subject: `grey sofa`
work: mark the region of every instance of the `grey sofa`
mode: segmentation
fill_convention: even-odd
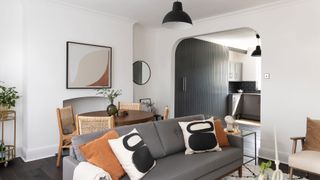
[[[241,175],[241,168],[243,161],[243,140],[240,136],[227,135],[231,146],[225,148],[220,152],[211,152],[189,155],[184,155],[185,147],[182,132],[178,124],[178,121],[187,121],[204,119],[204,115],[197,115],[193,116],[190,116],[162,121],[149,122],[145,123],[118,127],[116,129],[120,136],[130,132],[134,127],[138,130],[144,141],[148,146],[152,155],[157,161],[156,165],[142,180],[192,180],[196,179],[203,180],[210,180],[217,179],[237,170],[238,170]],[[80,161],[84,160],[79,150],[79,145],[86,143],[104,134],[107,131],[77,136],[72,139],[73,146],[70,150],[70,156],[65,157],[63,160],[63,180],[73,180],[73,171]],[[129,176],[125,176],[120,180],[128,180]]]

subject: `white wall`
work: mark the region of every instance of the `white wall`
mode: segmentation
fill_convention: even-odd
[[[113,61],[112,84],[113,88],[122,89],[122,94],[119,100],[132,101],[133,97],[132,68],[133,50],[132,46],[133,36],[133,22],[127,20],[98,13],[49,0],[23,0],[23,43],[24,51],[23,55],[24,61],[23,72],[24,92],[23,115],[25,123],[23,128],[25,138],[24,142],[23,157],[27,161],[53,155],[57,152],[59,136],[55,109],[62,106],[63,100],[81,96],[93,96],[97,93],[93,90],[67,90],[65,86],[66,82],[66,41],[72,41],[109,46],[113,47]]]
[[[255,30],[261,35],[263,55],[262,59],[262,73],[270,73],[272,79],[263,79],[262,84],[262,128],[260,156],[273,159],[273,151],[272,130],[274,125],[278,127],[279,147],[281,161],[286,162],[290,149],[290,136],[303,136],[305,133],[305,126],[306,116],[320,117],[319,105],[320,97],[317,92],[320,92],[319,77],[319,72],[320,62],[316,57],[316,53],[320,51],[319,40],[320,42],[320,22],[314,20],[320,17],[320,10],[319,12],[320,1],[316,0],[302,1],[304,0],[287,1],[276,4],[249,10],[233,13],[196,22],[193,28],[183,31],[168,30],[162,29],[157,31],[157,33],[144,31],[149,35],[144,35],[145,39],[139,41],[149,43],[144,43],[146,58],[151,60],[153,77],[150,82],[150,86],[140,90],[142,94],[156,93],[153,96],[160,106],[167,104],[174,108],[174,56],[175,48],[179,40],[187,37],[243,27],[249,27]]]
[[[154,43],[157,42],[157,37],[156,37],[158,30],[154,29],[146,29],[142,26],[136,23],[134,26],[133,49],[134,48],[133,56],[134,61],[141,60],[145,61],[149,66],[151,70],[151,77],[149,81],[144,85],[140,85],[134,84],[134,101],[139,103],[139,99],[144,98],[151,98],[152,102],[154,102],[157,109],[158,113],[162,113],[165,106],[170,104],[160,104],[159,97],[161,93],[161,87],[157,86],[157,80],[161,78],[161,73],[162,68],[167,66],[165,63],[159,66],[157,61],[154,60],[159,47]]]
[[[22,56],[22,8],[21,4],[19,0],[2,0],[0,8],[0,60],[0,81],[6,82],[5,86],[12,86],[17,87],[17,90],[21,96],[23,94],[22,73],[22,63],[23,65]],[[22,105],[23,97],[18,100],[16,104],[17,118],[17,141],[18,153],[19,155],[22,145],[22,126],[23,122],[22,113]],[[7,124],[5,131],[7,137],[9,141],[5,141],[6,144],[13,143],[13,125],[11,122]]]

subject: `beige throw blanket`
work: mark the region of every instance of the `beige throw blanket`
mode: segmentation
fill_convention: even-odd
[[[104,170],[90,163],[86,162],[80,162],[78,166],[76,167],[74,171],[73,180],[112,180],[112,179],[109,173],[104,171]]]

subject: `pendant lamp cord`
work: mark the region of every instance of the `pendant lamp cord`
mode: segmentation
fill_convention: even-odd
[[[258,34],[256,34],[257,41],[258,43],[256,44],[260,45],[260,35]]]

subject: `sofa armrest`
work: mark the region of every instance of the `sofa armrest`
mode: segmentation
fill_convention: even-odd
[[[229,143],[231,146],[236,147],[242,149],[243,149],[243,137],[236,135],[229,134],[227,135],[229,142]]]
[[[70,156],[75,159],[76,159],[75,152],[74,153],[74,148],[71,146],[70,145],[69,152],[69,156]]]
[[[80,162],[81,161],[78,161],[72,157],[70,156],[68,156],[63,158],[63,180],[73,180],[73,176],[74,170],[76,167]]]

